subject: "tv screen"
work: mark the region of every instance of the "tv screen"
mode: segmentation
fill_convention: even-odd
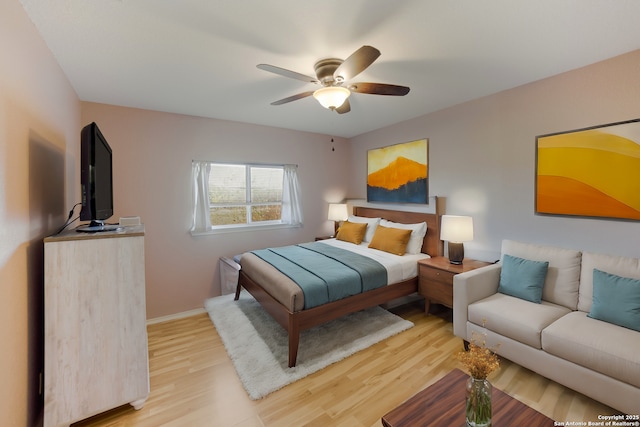
[[[114,230],[118,226],[106,225],[103,221],[113,216],[113,192],[112,169],[112,152],[111,148],[95,122],[82,128],[81,137],[81,151],[80,164],[81,174],[82,208],[80,214],[80,220],[91,221],[89,225],[77,228],[77,230],[90,232]]]

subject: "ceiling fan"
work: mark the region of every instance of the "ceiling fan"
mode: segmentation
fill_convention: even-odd
[[[321,89],[303,92],[271,103],[271,105],[280,105],[307,97],[312,95],[324,107],[342,114],[349,112],[351,108],[348,98],[352,92],[379,95],[404,96],[410,91],[410,87],[389,84],[357,82],[349,83],[349,81],[370,66],[381,54],[379,50],[373,47],[365,45],[358,49],[345,60],[330,58],[320,60],[314,64],[316,78],[282,68],[267,64],[258,64],[257,68],[283,76],[315,84],[323,85]]]

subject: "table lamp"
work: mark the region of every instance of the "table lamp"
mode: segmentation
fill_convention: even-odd
[[[444,241],[448,241],[448,251],[449,259],[451,264],[462,264],[464,257],[464,249],[463,242],[473,240],[473,224],[472,217],[467,216],[443,215],[441,218],[441,227],[440,238]]]
[[[334,235],[336,234],[339,227],[339,221],[345,221],[348,217],[347,204],[342,204],[330,203],[329,206],[328,216],[328,220],[334,221]]]

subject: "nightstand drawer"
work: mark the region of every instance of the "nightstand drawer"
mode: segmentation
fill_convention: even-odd
[[[419,273],[421,280],[425,280],[431,282],[436,282],[452,285],[454,273],[440,270],[421,266]]]
[[[428,313],[431,302],[435,302],[446,306],[452,309],[453,303],[453,280],[455,275],[489,265],[489,263],[470,259],[465,259],[463,264],[451,264],[448,258],[440,257],[433,257],[418,261],[419,271],[419,294],[425,298],[425,312]]]
[[[424,309],[425,313],[429,313],[429,308],[433,301],[453,309],[453,277],[458,274],[488,265],[488,262],[465,259],[462,264],[451,264],[448,258],[442,257],[432,257],[418,261],[418,293],[424,297]]]
[[[441,281],[441,276],[436,276],[437,280],[433,280],[422,275],[421,274],[419,282],[419,293],[424,296],[424,298],[430,301],[442,304],[451,308],[453,300],[453,289],[452,282],[445,282]],[[428,276],[432,277],[435,275],[430,275]]]
[[[419,276],[419,293],[424,296],[425,300],[432,302],[439,303],[451,308],[453,304],[453,279],[455,273],[424,265],[420,265]]]

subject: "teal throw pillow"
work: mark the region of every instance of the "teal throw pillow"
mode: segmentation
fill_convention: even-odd
[[[529,260],[505,254],[503,258],[498,292],[536,303],[541,303],[543,286],[544,284],[549,263],[546,261],[537,261]]]
[[[588,317],[611,323],[638,331],[640,331],[640,280],[619,276],[596,269],[593,269],[593,298],[592,307]]]

